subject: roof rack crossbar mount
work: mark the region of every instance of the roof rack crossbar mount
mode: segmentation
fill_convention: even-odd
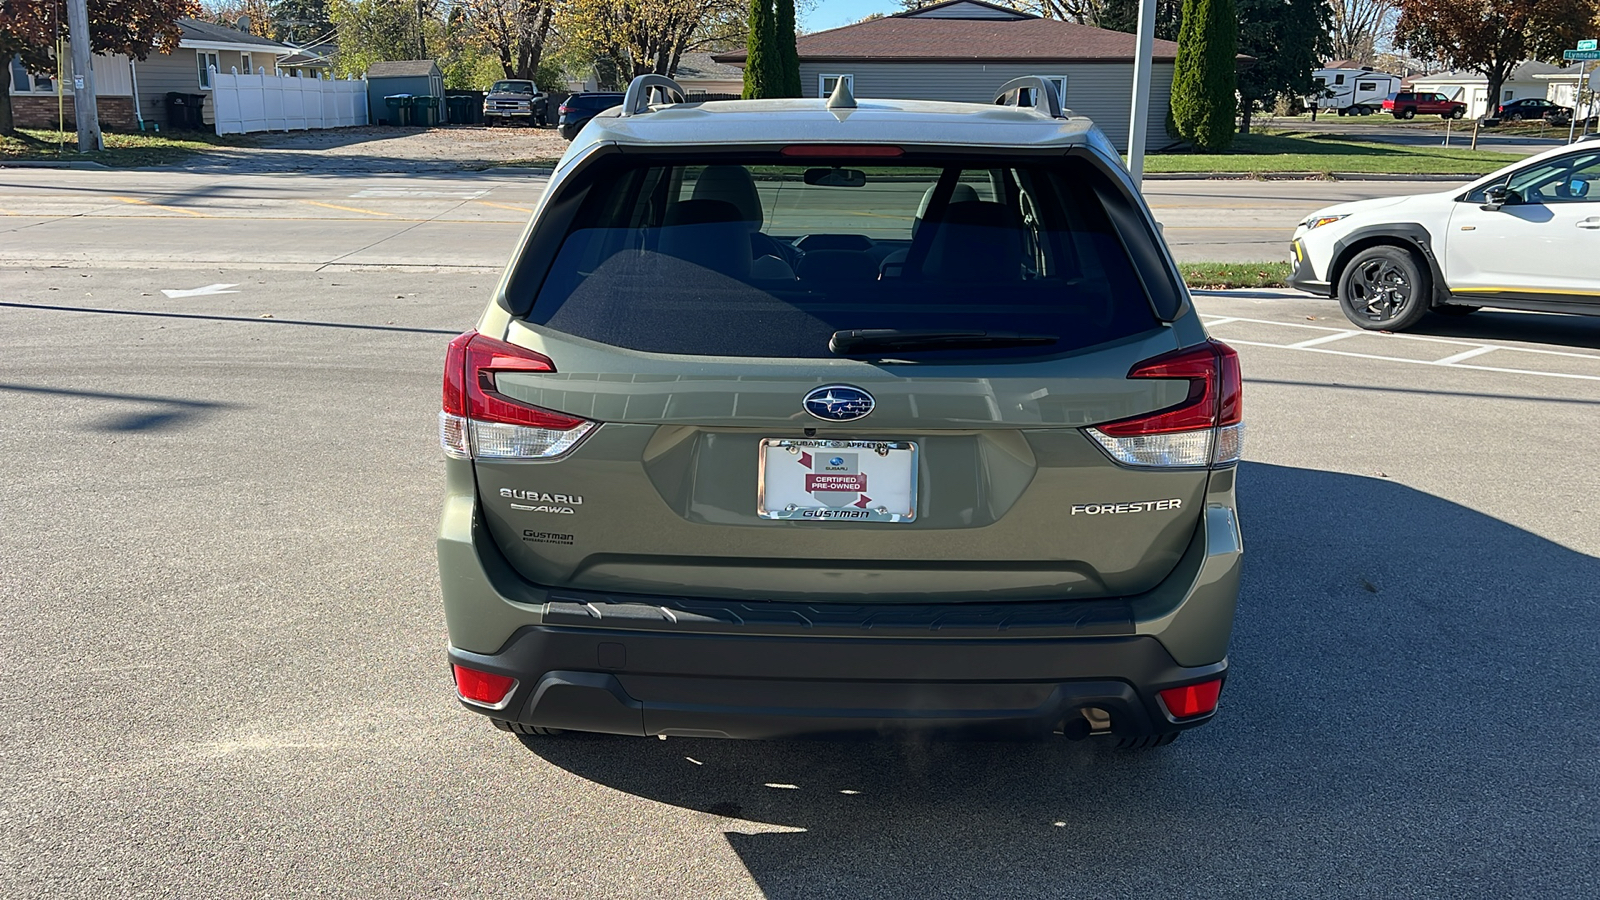
[[[1025,105],[1022,100],[1025,91],[1028,95],[1031,102],[1027,104],[1053,118],[1066,118],[1060,97],[1053,82],[1042,76],[1032,75],[1015,78],[1002,85],[995,94],[994,104],[1020,107]]]
[[[661,91],[665,102],[686,103],[686,92],[676,81],[663,75],[655,74],[644,74],[634,78],[627,88],[620,115],[631,116],[648,112],[656,91]]]

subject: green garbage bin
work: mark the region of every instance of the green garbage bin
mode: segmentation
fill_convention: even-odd
[[[449,124],[456,125],[472,124],[472,109],[474,98],[469,95],[447,95],[445,99]]]
[[[389,124],[397,126],[403,126],[410,125],[412,120],[412,95],[406,94],[384,96],[385,103],[389,111]]]
[[[412,97],[412,123],[424,127],[433,127],[439,125],[439,97],[424,95]]]

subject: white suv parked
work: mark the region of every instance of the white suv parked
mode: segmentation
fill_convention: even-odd
[[[1346,316],[1362,329],[1400,331],[1415,325],[1428,311],[1461,316],[1485,306],[1524,310],[1600,315],[1600,264],[1600,143],[1586,142],[1552,150],[1484,177],[1466,187],[1438,193],[1368,200],[1331,206],[1314,213],[1297,226],[1291,248],[1295,268],[1289,283],[1300,290],[1337,298]]]

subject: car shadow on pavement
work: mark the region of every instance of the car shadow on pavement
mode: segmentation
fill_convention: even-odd
[[[1595,603],[1600,561],[1477,511],[1383,479],[1261,464],[1245,464],[1239,490],[1247,550],[1245,580],[1220,718],[1165,749],[1124,754],[1092,743],[804,742],[663,741],[572,735],[528,739],[538,756],[581,777],[639,797],[719,816],[727,839],[767,897],[1275,896],[1591,894],[1596,778],[1593,700],[1600,691]]]
[[[1549,345],[1558,348],[1571,347],[1600,349],[1600,317],[1484,309],[1467,316],[1429,315],[1407,332],[1411,334],[1482,341],[1495,344],[1518,342]]]

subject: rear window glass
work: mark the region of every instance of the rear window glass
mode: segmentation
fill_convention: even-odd
[[[1156,327],[1157,319],[1127,253],[1086,177],[1101,175],[1057,161],[1038,165],[859,165],[831,165],[637,165],[595,180],[534,299],[527,321],[582,338],[641,351],[719,356],[813,358],[870,354],[840,351],[836,333],[870,329],[993,335],[975,341],[922,345],[876,355],[925,359],[1055,354],[1119,339]]]

